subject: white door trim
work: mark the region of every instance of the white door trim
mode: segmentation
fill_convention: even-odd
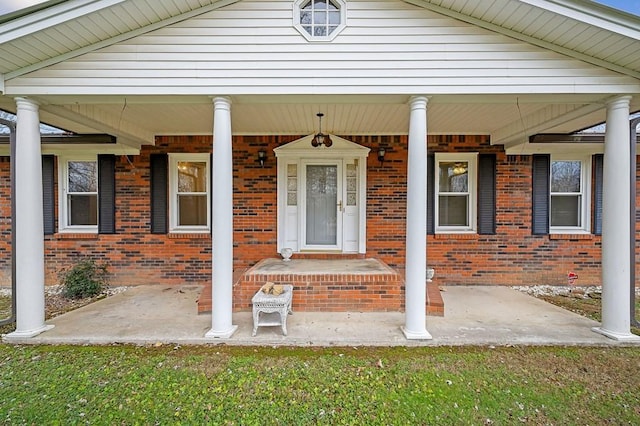
[[[339,137],[331,135],[333,145],[329,148],[323,147],[313,148],[310,142],[314,135],[310,135],[274,149],[277,160],[278,176],[277,188],[278,210],[277,215],[278,231],[277,248],[278,252],[287,247],[298,253],[303,249],[316,251],[350,253],[366,253],[366,161],[370,149]],[[355,164],[358,176],[357,209],[357,223],[352,222],[357,228],[357,242],[349,245],[348,251],[341,240],[334,249],[324,246],[317,248],[305,247],[301,225],[304,211],[301,194],[304,189],[302,180],[302,170],[305,164],[312,162],[316,164],[331,164],[332,161],[340,162],[342,170],[341,188],[338,196],[342,197],[344,209],[346,199],[345,188],[346,164]],[[295,177],[287,175],[288,167],[290,172],[296,169]],[[344,238],[344,227],[339,234],[338,238]],[[291,191],[289,185],[293,185],[296,191]],[[296,178],[296,184],[292,183]]]

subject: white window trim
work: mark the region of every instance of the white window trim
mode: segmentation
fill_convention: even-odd
[[[435,233],[477,233],[477,165],[478,153],[436,153],[434,164],[434,208],[433,212],[435,225]],[[440,226],[439,221],[439,162],[455,162],[457,161],[466,161],[468,164],[468,186],[469,195],[468,220],[469,226]]]
[[[182,153],[178,154],[169,154],[169,232],[190,233],[209,233],[211,229],[211,171],[210,154],[206,153],[192,154],[191,153],[185,154]],[[177,192],[178,172],[177,163],[186,161],[191,162],[205,162],[207,173],[206,185],[207,201],[207,226],[178,226],[178,219]]]
[[[303,27],[300,22],[301,18],[301,8],[310,0],[296,0],[293,4],[293,27],[304,37],[311,42],[328,42],[333,40],[339,33],[343,31],[346,26],[347,14],[347,4],[342,0],[330,0],[339,6],[340,16],[340,23],[332,33],[326,36],[314,36],[308,33]]]
[[[591,179],[592,157],[589,155],[552,154],[550,161],[549,180],[551,180],[552,170],[552,165],[554,161],[581,161],[581,182],[580,180],[582,199],[582,204],[581,206],[582,214],[581,221],[583,226],[575,227],[569,227],[551,226],[551,187],[549,186],[550,190],[549,197],[549,230],[550,234],[591,234]]]
[[[92,161],[97,163],[98,160],[97,155],[77,154],[79,155],[68,154],[67,156],[58,156],[58,180],[59,184],[58,221],[58,232],[63,233],[98,233],[99,215],[99,208],[98,211],[98,224],[94,225],[68,225],[68,206],[67,202],[68,188],[68,162]],[[98,187],[97,196],[99,197],[100,188]],[[99,178],[98,183],[99,186]]]

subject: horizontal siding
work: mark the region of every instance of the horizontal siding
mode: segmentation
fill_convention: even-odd
[[[112,91],[134,94],[173,93],[196,94],[313,93],[415,93],[577,93],[639,92],[640,88],[635,80],[512,39],[399,1],[348,1],[348,26],[333,42],[309,43],[292,27],[292,3],[288,1],[243,1],[174,25],[32,73],[6,82],[7,92],[28,94],[53,93],[103,94]]]

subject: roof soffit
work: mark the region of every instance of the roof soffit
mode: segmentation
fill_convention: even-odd
[[[148,22],[144,24],[139,23],[133,29],[130,22],[114,28],[117,34],[101,38],[97,41],[82,43],[73,47],[66,47],[66,51],[61,52],[58,44],[58,50],[50,49],[55,53],[44,59],[36,61],[24,66],[5,71],[4,77],[5,81],[79,56],[185,20],[234,3],[241,0],[189,0],[177,1],[173,0],[171,4],[175,7],[174,14],[165,10],[169,15],[165,17],[144,15]],[[67,24],[77,25],[80,18],[97,17],[101,13],[109,13],[114,16],[112,9],[124,5],[130,4],[135,6],[140,2],[140,10],[149,13],[148,2],[154,2],[159,0],[77,0],[54,5],[48,8],[0,25],[0,46],[23,40],[29,40],[31,36],[53,29],[63,28]],[[73,37],[80,40],[85,37]]]
[[[520,31],[512,29],[514,23],[508,20],[500,23],[492,22],[487,12],[490,9],[504,9],[493,3],[487,2],[488,8],[482,8],[476,1],[460,2],[453,0],[403,0],[403,1],[464,22],[546,49],[604,68],[636,78],[640,78],[640,67],[629,67],[594,54],[588,54],[584,52],[589,46],[581,50],[576,46],[562,45],[538,36],[533,35],[534,30],[526,31]],[[532,21],[541,13],[548,12],[574,23],[597,28],[608,35],[621,38],[618,42],[626,40],[631,43],[640,41],[640,18],[630,14],[616,11],[611,8],[593,3],[580,0],[499,0],[502,4],[512,4],[528,8],[527,13],[520,13],[520,17],[531,17]],[[454,6],[460,4],[475,6],[469,11],[465,9],[456,10]],[[531,28],[539,28],[534,25],[530,25]],[[579,36],[573,39],[580,40]],[[640,61],[640,55],[636,58]]]

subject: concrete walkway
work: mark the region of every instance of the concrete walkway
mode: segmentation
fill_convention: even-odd
[[[287,318],[288,336],[282,336],[280,327],[260,327],[256,337],[251,337],[252,317],[250,312],[234,313],[233,320],[239,330],[229,339],[205,339],[204,335],[211,328],[211,314],[196,314],[196,301],[202,287],[192,286],[170,287],[169,286],[136,286],[124,292],[47,321],[56,327],[32,339],[11,342],[41,344],[98,344],[121,343],[144,344],[168,343],[177,344],[206,344],[290,346],[417,346],[464,345],[618,345],[619,343],[591,331],[598,323],[509,288],[469,286],[446,287],[443,293],[446,309],[444,317],[427,317],[427,328],[434,338],[426,341],[407,341],[399,329],[404,323],[404,313],[317,313],[295,312]]]

